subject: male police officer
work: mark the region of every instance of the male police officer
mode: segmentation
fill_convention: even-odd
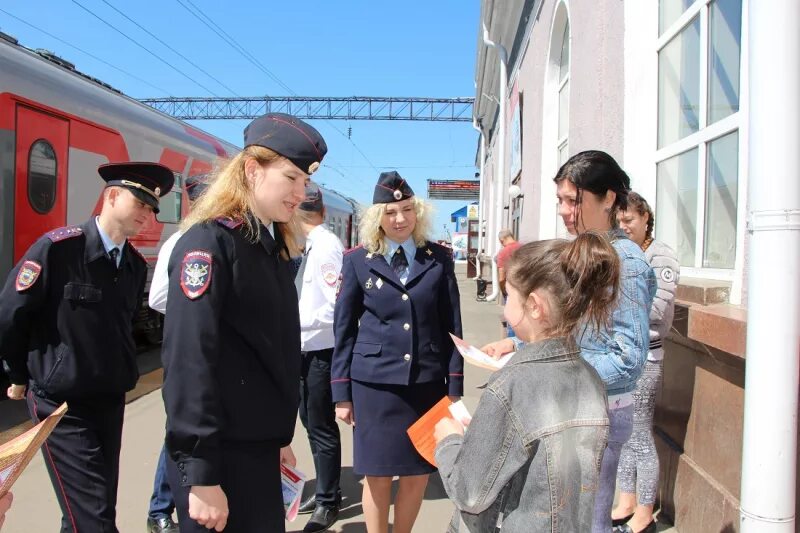
[[[300,418],[307,431],[316,470],[316,494],[302,505],[300,512],[314,512],[303,532],[318,532],[327,530],[338,518],[340,499],[341,442],[333,405],[330,382],[330,366],[334,343],[333,322],[337,283],[342,265],[343,247],[338,237],[324,226],[325,209],[321,189],[312,182],[306,188],[306,201],[300,204],[297,219],[306,238],[305,252],[295,281],[298,289],[301,333],[301,353],[303,360],[300,387]]]
[[[11,272],[0,295],[0,353],[4,357],[12,384],[7,393],[11,399],[22,399],[27,388],[28,409],[35,423],[47,417],[65,400],[70,407],[43,447],[43,455],[62,511],[61,532],[116,532],[115,513],[125,392],[134,388],[138,377],[131,323],[142,300],[146,276],[146,259],[126,240],[137,234],[158,210],[159,198],[170,191],[175,177],[167,167],[151,163],[122,163],[102,165],[98,171],[106,183],[101,214],[80,225],[56,229],[38,239]]]

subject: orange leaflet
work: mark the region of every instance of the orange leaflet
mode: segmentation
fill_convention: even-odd
[[[452,402],[446,395],[418,420],[412,426],[408,428],[407,433],[417,451],[432,465],[436,466],[434,455],[436,444],[434,436],[435,425],[444,418],[452,417],[450,410]]]

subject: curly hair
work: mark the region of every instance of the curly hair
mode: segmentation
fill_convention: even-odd
[[[387,204],[377,203],[369,207],[362,212],[359,224],[359,232],[360,244],[370,253],[384,254],[387,250],[384,238],[385,233],[381,226],[382,219],[386,211]],[[416,218],[416,224],[412,234],[413,239],[417,247],[424,245],[429,238],[433,222],[434,209],[431,204],[415,196],[412,200]]]
[[[635,192],[631,191],[628,195],[628,205],[626,210],[634,209],[641,216],[648,215],[648,220],[646,226],[646,230],[645,239],[649,239],[653,237],[654,222],[655,222],[653,211],[648,202],[642,196]]]

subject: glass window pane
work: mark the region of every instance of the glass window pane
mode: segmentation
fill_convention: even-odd
[[[569,124],[569,81],[567,81],[559,92],[559,113],[558,134],[558,138],[562,139],[568,134]]]
[[[159,200],[159,213],[155,216],[159,222],[166,223],[176,223],[180,222],[181,218],[182,190],[173,190]]]
[[[563,36],[559,65],[559,81],[563,81],[569,72],[570,59],[569,40],[569,24],[567,23]]]
[[[659,36],[681,16],[692,3],[695,0],[659,0]]]
[[[739,110],[740,60],[741,44],[742,0],[715,0],[711,5],[710,15],[709,84],[709,91],[708,124],[713,123]]]
[[[696,148],[661,162],[657,166],[657,197],[655,218],[656,224],[656,238],[666,243],[676,251],[680,265],[695,267],[695,257],[697,222],[697,206],[698,154],[699,150]]]
[[[736,243],[738,196],[738,130],[708,144],[708,149],[704,245],[703,266],[709,268],[734,268],[736,249]]]
[[[700,23],[698,16],[692,22],[670,41],[659,53],[659,77],[658,98],[659,102],[658,127],[658,144],[660,148],[699,130],[700,77],[700,45],[699,41]]]
[[[53,207],[56,200],[57,170],[57,161],[55,152],[51,144],[43,138],[33,143],[29,151],[27,188],[29,204],[38,214],[47,214]]]
[[[569,146],[568,142],[564,142],[558,149],[558,161],[559,167],[565,163],[569,157],[569,151],[568,146]]]

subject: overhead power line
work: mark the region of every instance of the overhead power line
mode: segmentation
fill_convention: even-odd
[[[85,55],[109,67],[165,94],[170,94],[170,92],[147,81],[111,63],[106,61],[99,57],[78,47],[55,35],[50,33],[39,27],[0,8],[0,12],[37,31]]]
[[[207,71],[202,67],[171,46],[123,12],[112,4],[107,0],[101,0],[105,4],[146,33],[167,48],[187,62],[234,95],[237,95],[236,91],[231,88],[222,81]]]
[[[104,19],[76,0],[72,0],[72,2],[91,15],[133,43],[140,48],[144,50],[164,64],[200,87],[207,92],[215,96],[220,96],[213,91],[181,70],[176,67],[125,33],[109,22]]]

